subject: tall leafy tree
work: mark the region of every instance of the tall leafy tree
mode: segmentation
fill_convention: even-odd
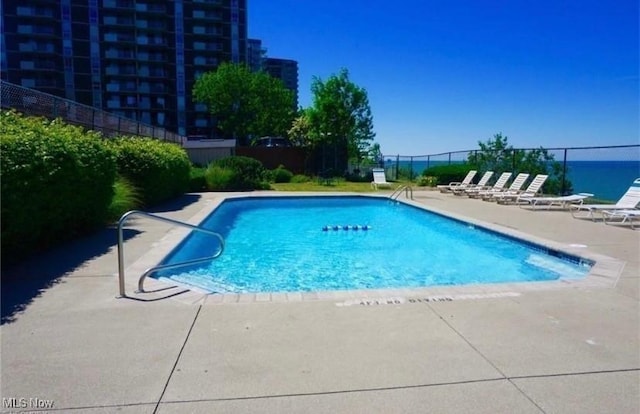
[[[254,96],[254,121],[250,128],[250,132],[254,137],[267,136],[286,136],[291,125],[295,117],[294,104],[294,97],[292,91],[286,88],[280,79],[275,78],[264,72],[252,73],[251,86],[251,92]]]
[[[349,79],[349,72],[343,68],[337,75],[333,75],[324,81],[314,76],[311,88],[313,95],[313,105],[307,111],[314,146],[319,149],[322,169],[332,168],[336,172],[344,172],[347,168],[349,159],[361,160],[366,154],[369,146],[375,135],[373,128],[373,119],[366,90],[358,86]]]
[[[207,104],[210,112],[218,122],[218,127],[226,134],[240,140],[241,143],[248,143],[250,138],[268,135],[285,135],[294,117],[293,104],[293,93],[284,87],[281,81],[263,72],[253,72],[245,65],[229,63],[223,63],[214,71],[206,73],[196,80],[193,90],[193,101]]]
[[[378,166],[382,166],[384,159],[381,149],[380,145],[378,143],[374,143],[369,149],[368,154],[367,154],[369,159],[373,163]]]

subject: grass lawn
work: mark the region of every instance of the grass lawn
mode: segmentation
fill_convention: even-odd
[[[303,183],[270,183],[272,189],[278,191],[298,191],[321,192],[352,192],[359,193],[376,192],[376,190],[372,189],[370,182],[350,182],[343,179],[334,179],[329,183],[324,183],[318,180],[314,180]],[[408,181],[397,181],[391,183],[393,187],[379,189],[380,192],[391,191],[401,185],[415,185]]]

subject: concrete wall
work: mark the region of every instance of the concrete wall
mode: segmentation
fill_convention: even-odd
[[[214,161],[218,159],[227,157],[233,155],[235,148],[185,148],[186,151],[192,163],[200,165],[205,166]]]

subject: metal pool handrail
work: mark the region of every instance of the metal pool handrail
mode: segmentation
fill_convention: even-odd
[[[405,193],[405,198],[409,198],[413,200],[413,191],[411,186],[408,186],[404,185],[406,186],[401,186],[399,187],[389,196],[390,200],[397,200],[397,199],[401,194],[404,189]],[[409,196],[410,193],[410,198]]]
[[[124,256],[123,229],[124,223],[132,216],[136,215],[188,228],[195,231],[206,233],[218,238],[220,242],[220,248],[214,255],[207,257],[179,263],[162,265],[156,266],[146,270],[139,279],[138,286],[140,292],[144,291],[143,286],[144,280],[147,275],[155,271],[183,266],[203,262],[217,258],[223,253],[225,244],[224,239],[220,234],[202,227],[193,225],[180,221],[171,219],[157,215],[137,210],[133,210],[124,214],[118,221],[118,266],[119,288],[119,297],[126,297],[125,287]]]

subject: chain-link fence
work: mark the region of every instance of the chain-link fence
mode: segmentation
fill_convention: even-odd
[[[559,182],[559,193],[564,194],[572,192],[590,192],[603,199],[616,200],[624,193],[632,181],[640,176],[640,144],[629,145],[545,148],[546,153],[554,159],[547,161],[550,172],[554,169]],[[526,169],[526,155],[541,148],[519,148],[502,151],[498,154],[484,153],[478,149],[415,156],[393,155],[384,155],[384,164],[388,178],[414,180],[430,167],[467,162],[476,158],[491,158],[494,162],[496,172],[510,171],[516,173]]]
[[[49,94],[3,81],[0,81],[0,104],[3,109],[13,109],[28,116],[40,116],[52,119],[61,118],[67,123],[81,126],[87,129],[101,132],[106,137],[113,137],[119,135],[129,135],[150,137],[179,144],[183,143],[185,137],[161,128],[142,123],[98,109]]]

